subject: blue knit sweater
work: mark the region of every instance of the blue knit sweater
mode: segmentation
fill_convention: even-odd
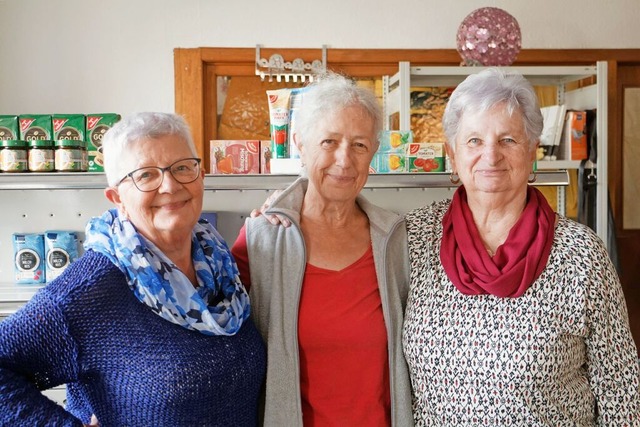
[[[256,426],[257,401],[265,372],[265,347],[250,318],[235,336],[207,336],[171,323],[163,319],[137,300],[119,269],[103,255],[89,251],[74,263],[63,274],[40,291],[17,313],[0,323],[0,426],[74,426],[88,423],[92,414],[96,414],[101,426],[212,426],[219,425]],[[38,391],[67,383],[67,411],[49,400]]]

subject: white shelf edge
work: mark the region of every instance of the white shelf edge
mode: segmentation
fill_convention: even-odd
[[[597,68],[593,66],[511,66],[507,67],[496,67],[512,72],[519,72],[535,85],[558,85],[580,80],[597,74]],[[468,75],[480,72],[490,67],[481,66],[477,67],[453,66],[415,66],[410,68],[411,86],[435,86],[442,87],[455,86],[465,79]]]
[[[580,161],[566,160],[557,160],[553,161],[538,161],[537,166],[538,170],[551,170],[572,169],[578,169],[580,165]]]
[[[0,174],[0,190],[81,190],[104,189],[106,185],[105,175],[100,173],[56,173],[50,174],[42,173],[28,174]],[[296,179],[298,175],[255,174],[253,175],[206,175],[204,182],[206,191],[261,190],[271,190],[284,188]],[[455,187],[449,180],[449,173],[443,172],[435,173],[405,173],[371,174],[365,188],[446,188]],[[562,171],[539,171],[537,185],[568,185],[568,175]]]
[[[0,315],[5,314],[9,314],[15,311],[19,307],[15,305],[22,305],[31,299],[36,292],[45,286],[45,284],[18,284],[11,282],[0,282]]]

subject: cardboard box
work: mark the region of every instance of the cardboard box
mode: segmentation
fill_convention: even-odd
[[[370,173],[402,173],[407,172],[405,152],[393,153],[381,153],[379,152],[374,155],[369,168]]]
[[[407,132],[394,130],[387,130],[380,133],[380,145],[377,152],[380,153],[391,153],[404,152],[406,145],[407,145],[413,142],[413,135],[411,131]]]
[[[210,157],[211,161],[210,170],[212,174],[258,174],[260,171],[260,141],[256,140],[212,140],[210,143]]]
[[[421,143],[412,143],[407,146],[407,166],[409,172],[441,172],[445,170],[445,151],[443,142],[423,142]]]

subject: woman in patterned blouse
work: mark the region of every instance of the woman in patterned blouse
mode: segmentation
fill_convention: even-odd
[[[452,93],[443,120],[452,167],[452,183],[462,183],[451,200],[437,202],[407,214],[411,271],[411,283],[403,334],[403,345],[410,371],[414,396],[414,416],[417,426],[633,426],[640,424],[637,353],[629,328],[625,302],[618,276],[601,241],[589,228],[554,213],[540,192],[529,184],[535,181],[534,160],[543,122],[533,87],[522,76],[491,69],[470,76]]]

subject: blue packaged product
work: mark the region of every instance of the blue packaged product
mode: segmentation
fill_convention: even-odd
[[[289,148],[289,158],[300,158],[300,153],[297,145],[294,140],[294,135],[297,130],[297,110],[302,106],[304,94],[308,89],[308,87],[302,87],[300,88],[295,88],[291,90],[290,98],[289,121],[289,131],[288,140]]]
[[[46,280],[51,281],[58,277],[71,263],[78,258],[78,242],[77,233],[73,231],[46,231],[44,237],[46,260]]]
[[[43,259],[44,259],[44,239],[42,234],[18,233],[13,233],[14,260],[15,282],[21,284],[36,284],[45,282],[45,275]]]
[[[207,211],[203,211],[201,214],[201,219],[205,219],[206,220],[211,224],[213,228],[217,229],[217,212]]]

